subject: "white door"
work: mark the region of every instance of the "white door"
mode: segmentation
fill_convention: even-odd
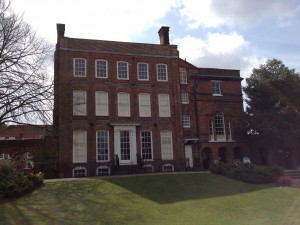
[[[194,168],[193,167],[193,159],[192,150],[192,146],[190,145],[185,145],[185,151],[186,167]]]
[[[137,163],[136,152],[136,128],[132,126],[115,126],[114,129],[114,146],[115,154],[118,155],[119,159],[119,163],[122,165],[131,164],[135,164]]]

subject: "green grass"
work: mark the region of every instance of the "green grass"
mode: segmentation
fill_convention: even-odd
[[[133,225],[138,224],[169,225],[252,225],[300,225],[300,189],[286,188],[247,184],[212,174],[165,174],[161,175],[129,177],[114,177],[106,179],[94,179],[52,182],[26,196],[0,204],[0,224],[7,225],[32,225],[56,224],[69,225],[81,224],[88,225],[100,224],[107,225]]]

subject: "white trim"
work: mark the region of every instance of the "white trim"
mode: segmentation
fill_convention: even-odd
[[[191,120],[190,115],[183,115],[182,118],[182,122],[183,128],[190,128],[191,126]]]
[[[107,79],[108,77],[108,61],[103,59],[96,59],[95,62],[95,78],[103,79]],[[98,75],[97,72],[98,67],[97,69],[97,63],[98,61],[102,61],[106,63],[106,72],[105,77],[100,77],[96,75]]]
[[[96,91],[95,94],[95,115],[98,116],[109,116],[109,103],[108,98],[109,100],[108,93],[109,92],[101,91]],[[101,101],[101,97],[104,97],[105,99],[105,101]],[[104,107],[102,106],[106,106],[106,110]],[[99,102],[97,101],[100,100]],[[105,103],[107,104],[104,104]]]
[[[84,58],[73,58],[73,76],[76,77],[87,77],[87,60]],[[84,75],[76,75],[75,73],[76,69],[76,65],[75,61],[78,59],[79,60],[84,60],[84,66],[85,68]]]
[[[72,156],[73,161],[71,162],[76,163],[86,163],[87,161],[87,131],[83,130],[74,130],[73,133],[73,139]],[[83,133],[83,136],[84,140],[83,144],[85,144],[85,146],[79,146],[82,147],[85,152],[82,153],[82,159],[78,160],[79,159],[75,159],[75,154],[74,149],[76,148],[75,143],[74,137],[75,133]]]
[[[134,126],[114,126],[114,154],[119,156],[119,163],[122,165],[136,165],[137,163],[137,156],[136,158],[137,149],[136,142],[137,144],[136,137],[136,127]],[[130,144],[130,159],[128,160],[122,160],[121,156],[120,137],[120,132],[122,131],[129,131],[129,135],[130,141],[129,146]]]
[[[86,116],[87,114],[87,95],[86,91],[82,90],[73,90],[72,95],[72,100],[73,112],[73,116]],[[78,96],[74,95],[76,94],[80,96]],[[79,99],[82,97],[83,97],[83,99]],[[84,100],[81,102],[79,101]],[[83,94],[82,96],[80,95]]]
[[[169,163],[165,164],[163,164],[162,167],[162,171],[165,172],[174,172],[174,165]],[[172,167],[172,170],[165,170],[165,167]]]
[[[138,94],[139,108],[139,117],[151,117],[151,95],[148,93],[140,93]],[[147,111],[142,109],[148,109]],[[147,105],[145,104],[146,102],[147,104]]]
[[[129,66],[128,62],[124,61],[117,61],[117,79],[120,80],[129,80]],[[125,63],[126,65],[127,71],[127,75],[126,73],[127,77],[125,78],[120,78],[119,75],[119,63]]]
[[[140,132],[140,143],[141,147],[140,145],[141,149],[140,147],[141,151],[141,157],[142,157],[144,161],[153,161],[153,142],[152,131],[148,130],[143,130],[141,131]],[[151,159],[145,159],[143,158],[143,154],[142,150],[143,152],[142,145],[142,132],[150,132],[151,144]]]
[[[184,92],[181,92],[180,96],[181,94],[180,98],[181,96],[181,104],[189,104],[189,93],[187,91],[182,91]]]
[[[168,94],[158,94],[158,98],[159,112],[159,117],[169,117],[171,116],[170,101],[170,95]],[[168,104],[161,104],[165,102],[164,101]]]
[[[156,65],[156,69],[157,77],[157,81],[162,82],[167,82],[168,80],[168,69],[167,64],[159,63],[157,64]],[[166,79],[164,80],[159,79],[158,66],[161,65],[165,66],[166,74]]]
[[[137,77],[139,81],[149,81],[149,64],[144,62],[140,62],[138,63],[137,64]],[[139,69],[139,65],[141,64],[143,64],[147,65],[147,79],[140,79],[139,76],[139,71],[140,73]]]
[[[161,131],[160,132],[161,151],[161,156],[162,160],[172,160],[174,156],[173,149],[173,148],[172,131],[168,130],[163,130]],[[163,138],[165,138],[167,137],[163,137],[162,134],[168,134],[167,138],[169,138],[170,138],[170,143],[167,143],[168,145],[165,144]],[[163,150],[164,148],[162,147],[167,147],[163,153]]]
[[[80,170],[84,169],[85,173],[84,176],[76,176],[77,177],[83,177],[87,176],[87,171],[86,167],[85,167],[80,166],[76,167],[72,169],[72,174],[74,178],[75,176],[75,169],[76,170]]]
[[[222,96],[221,82],[223,81],[215,80],[211,80],[212,88],[212,95],[215,96]],[[216,84],[218,84],[218,89],[217,87],[218,91],[217,89],[218,92],[215,92],[216,90],[214,86]]]
[[[110,175],[110,167],[106,166],[100,166],[96,168],[96,175],[99,176]],[[100,174],[98,173],[98,169],[107,169],[108,170],[108,174]]]
[[[96,133],[96,162],[109,162],[110,160],[110,147],[109,136],[110,138],[109,134],[109,131],[107,130],[97,130]],[[108,159],[106,160],[98,160],[98,132],[100,132],[103,131],[107,132],[107,143],[108,147],[107,151],[108,151],[107,155]]]
[[[131,115],[130,99],[130,94],[125,92],[119,92],[117,93],[118,107],[118,116],[121,117],[130,117]],[[123,94],[124,97],[126,94],[127,98],[126,107],[128,104],[128,111],[123,112],[122,110],[121,112],[120,102],[121,104],[120,99],[120,98]],[[125,104],[123,101],[122,103],[125,105]]]
[[[187,71],[185,67],[179,67],[180,80],[180,84],[188,84],[187,73]],[[184,79],[181,79],[183,78],[184,76]],[[184,83],[183,81],[184,80]]]

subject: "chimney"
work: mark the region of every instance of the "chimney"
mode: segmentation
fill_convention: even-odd
[[[65,24],[57,24],[57,34],[58,40],[60,37],[64,37],[65,29]]]
[[[158,32],[160,40],[160,45],[167,45],[171,44],[169,42],[169,27],[163,26],[162,26]]]

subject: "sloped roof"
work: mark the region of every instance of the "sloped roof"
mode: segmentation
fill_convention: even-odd
[[[0,128],[0,137],[6,139],[10,138],[21,139],[39,139],[44,137],[47,130],[51,129],[51,126],[47,125],[10,125],[10,126],[2,128]]]

